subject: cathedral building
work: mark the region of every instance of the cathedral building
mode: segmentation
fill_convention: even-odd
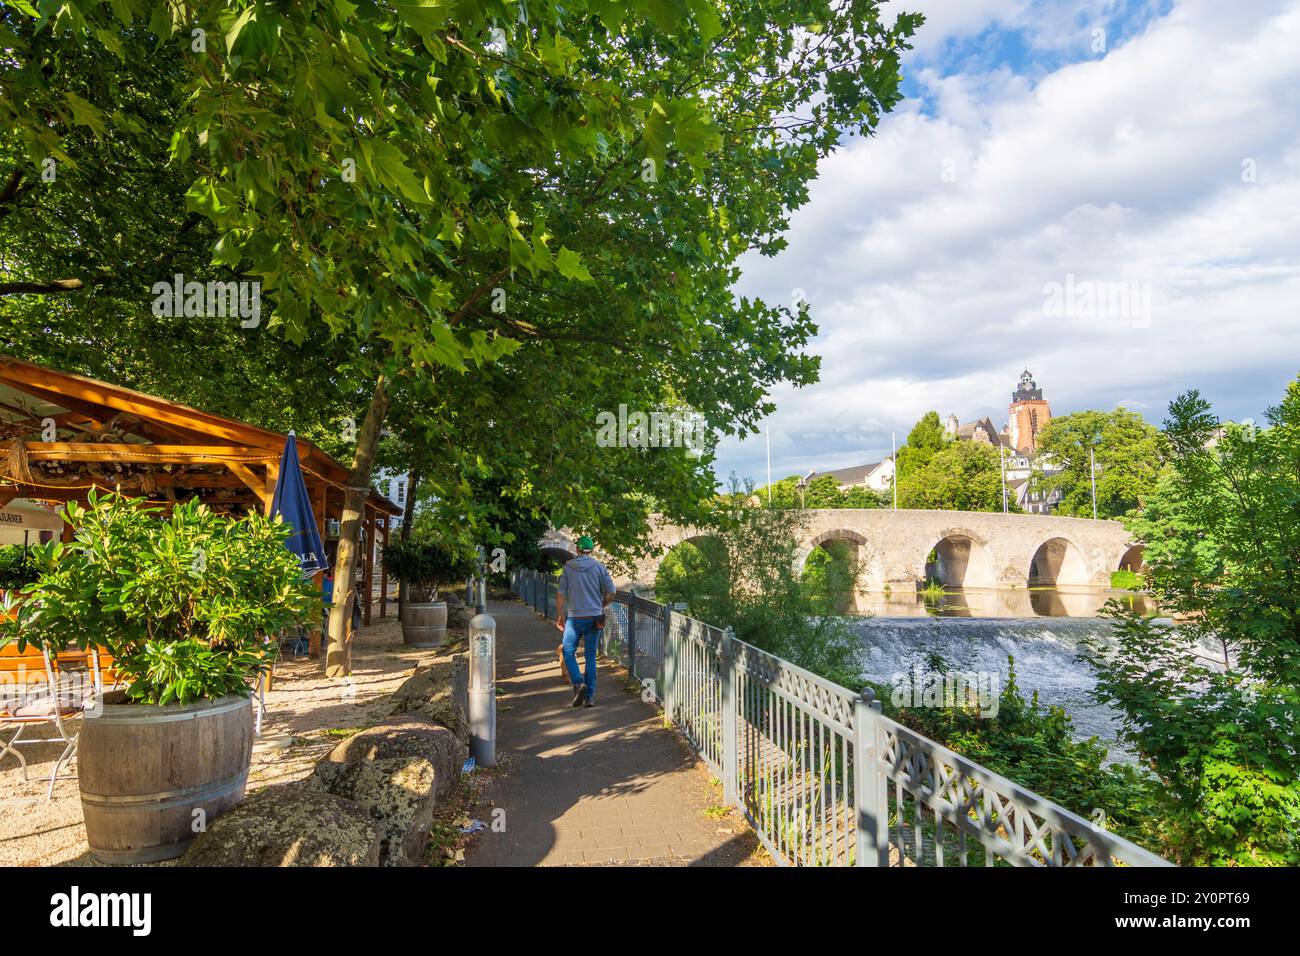
[[[1021,454],[1034,455],[1038,449],[1037,439],[1039,434],[1051,418],[1050,406],[1043,398],[1042,390],[1034,380],[1027,368],[1020,377],[1019,387],[1013,394],[1009,412],[1008,435],[1011,448]]]
[[[978,442],[991,445],[1003,456],[1004,472],[1008,486],[1022,510],[1031,513],[1049,513],[1060,497],[1059,492],[1048,494],[1035,490],[1030,479],[1033,473],[1051,473],[1056,470],[1052,462],[1039,455],[1039,436],[1051,418],[1051,409],[1030,371],[1026,369],[1022,374],[1009,406],[1007,422],[999,431],[988,416],[966,424],[960,424],[955,414],[949,416],[945,425],[945,432],[950,440]]]

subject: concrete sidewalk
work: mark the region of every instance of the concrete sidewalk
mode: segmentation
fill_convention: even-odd
[[[594,709],[571,708],[572,688],[560,675],[555,655],[561,632],[520,602],[493,602],[488,609],[498,623],[498,770],[476,812],[490,827],[494,809],[505,810],[505,832],[483,831],[465,855],[469,866],[598,865],[742,865],[751,861],[757,841],[736,810],[721,818],[709,810],[721,803],[721,792],[675,731],[664,727],[660,711],[626,689],[627,673],[602,660]]]

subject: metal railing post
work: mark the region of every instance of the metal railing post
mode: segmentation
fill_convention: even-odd
[[[636,656],[637,642],[636,638],[637,618],[635,605],[630,599],[627,604],[627,632],[625,641],[627,649],[629,673],[634,680],[637,678],[636,669]]]
[[[879,764],[878,742],[879,738],[877,717],[883,710],[870,689],[864,689],[854,705],[854,790],[856,807],[855,822],[855,849],[857,866],[888,867],[889,856],[886,783]]]
[[[677,648],[672,636],[671,622],[672,610],[669,605],[662,605],[663,609],[662,617],[663,621],[664,685],[662,692],[665,716],[670,721],[674,720],[676,672],[676,656]]]
[[[726,627],[722,633],[720,666],[722,687],[722,741],[723,801],[725,805],[739,805],[737,693],[735,674],[735,658],[734,635],[732,628]]]

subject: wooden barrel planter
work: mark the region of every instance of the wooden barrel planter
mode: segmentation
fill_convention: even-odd
[[[87,839],[92,855],[105,864],[145,863],[178,857],[202,828],[243,799],[251,758],[253,738],[252,700],[242,695],[191,704],[159,706],[126,703],[121,691],[106,694],[103,705],[86,714],[78,745],[78,775]]]
[[[419,647],[436,647],[445,642],[447,626],[447,603],[440,601],[425,603],[407,603],[403,605],[401,619],[404,643],[408,646]]]

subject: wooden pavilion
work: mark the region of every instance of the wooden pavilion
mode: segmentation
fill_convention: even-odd
[[[239,514],[257,510],[269,512],[286,435],[115,385],[0,355],[0,507],[19,497],[48,502],[84,502],[91,488],[114,489],[164,507],[196,496],[216,510]],[[299,439],[296,446],[323,541],[329,519],[341,520],[348,469],[309,442]],[[364,505],[361,590],[364,621],[370,623],[377,543],[386,543],[391,519],[402,512],[396,505],[372,489]],[[379,616],[386,616],[387,573],[381,570]],[[312,655],[319,653],[319,633],[312,634]],[[64,540],[69,539],[73,529],[64,525]]]

